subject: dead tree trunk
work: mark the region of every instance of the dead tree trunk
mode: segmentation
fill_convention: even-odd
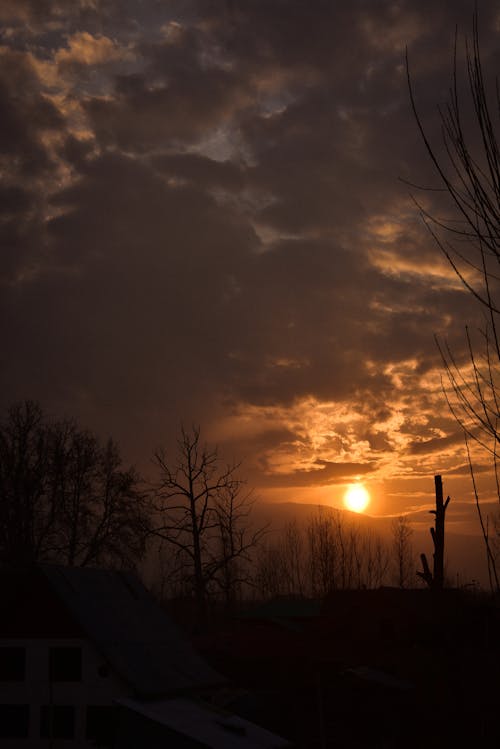
[[[442,590],[444,586],[444,550],[445,528],[445,513],[450,499],[449,495],[444,503],[443,498],[443,492],[442,479],[439,474],[434,477],[435,483],[436,505],[436,509],[429,512],[435,515],[435,525],[430,530],[434,546],[433,561],[433,572],[431,572],[425,553],[420,555],[423,571],[416,572],[427,584],[432,590]]]

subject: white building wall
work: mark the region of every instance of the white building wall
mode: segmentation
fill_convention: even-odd
[[[42,705],[75,705],[75,740],[53,740],[53,745],[59,749],[72,749],[92,746],[85,739],[86,705],[112,705],[115,699],[130,696],[131,690],[108,666],[108,676],[99,675],[99,668],[107,666],[106,660],[98,651],[93,644],[84,639],[0,639],[0,647],[22,647],[26,649],[26,669],[24,682],[0,681],[0,704],[30,704],[29,739],[0,739],[1,749],[20,749],[24,746],[35,749],[48,749],[51,743],[49,739],[40,739],[40,713]],[[53,647],[80,647],[82,652],[82,679],[78,682],[49,682],[49,650]]]

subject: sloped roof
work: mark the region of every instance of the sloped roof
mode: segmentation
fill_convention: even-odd
[[[240,614],[238,618],[243,619],[259,619],[265,621],[271,621],[286,626],[288,622],[288,628],[300,631],[299,623],[308,619],[314,619],[320,616],[322,603],[319,600],[294,596],[279,596],[268,601],[265,601],[255,606]],[[295,621],[295,627],[289,626]]]
[[[117,700],[119,704],[151,720],[191,739],[207,749],[283,749],[290,746],[289,742],[275,734],[254,724],[247,720],[214,708],[210,705],[183,698],[144,703],[131,699]]]
[[[60,566],[42,565],[41,569],[51,587],[64,602],[85,633],[120,676],[132,686],[137,694],[150,697],[176,693],[183,690],[198,689],[223,683],[224,679],[207,664],[195,651],[176,626],[134,575],[130,573],[90,568],[69,568]]]
[[[385,672],[365,666],[358,666],[358,667],[346,669],[345,673],[352,675],[362,680],[375,683],[380,686],[395,690],[404,691],[410,690],[414,688],[414,684],[408,680],[399,678]]]
[[[0,637],[18,639],[79,638],[84,635],[81,627],[64,602],[49,585],[41,570],[35,566],[28,568],[14,569],[4,568],[0,570],[0,598],[1,604],[0,629]]]

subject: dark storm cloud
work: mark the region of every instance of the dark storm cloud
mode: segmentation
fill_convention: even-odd
[[[63,351],[70,351],[71,383],[85,389],[97,389],[116,401],[129,399],[133,392],[141,391],[141,398],[157,398],[163,388],[168,391],[197,386],[197,379],[219,377],[224,357],[224,298],[230,291],[229,275],[238,255],[247,253],[256,240],[250,228],[219,208],[211,198],[190,188],[172,189],[148,170],[133,160],[117,155],[107,155],[89,162],[75,185],[55,196],[53,202],[63,213],[48,224],[51,259],[60,276],[59,282],[52,277],[37,284],[40,304],[34,316],[39,326],[45,319],[47,337],[55,329]],[[45,354],[43,366],[56,370],[60,348]],[[57,374],[60,382],[69,379],[67,366]],[[32,336],[26,335],[22,338],[28,343]]]
[[[198,140],[207,129],[215,126],[226,116],[233,102],[234,77],[224,71],[207,74],[198,67],[188,65],[180,72],[180,80],[175,78],[167,83],[159,83],[157,87],[150,88],[148,74],[123,76],[116,83],[116,98],[110,101],[97,98],[89,101],[85,105],[99,142],[106,146],[113,144],[123,149],[142,152],[163,146],[168,139],[189,143]],[[168,70],[168,59],[165,65]]]
[[[8,179],[2,189],[2,277],[9,281],[0,303],[4,328],[3,402],[30,395],[114,434],[143,462],[152,446],[173,436],[180,420],[199,421],[237,455],[249,452],[251,461],[280,449],[310,451],[308,463],[324,467],[279,474],[276,483],[332,481],[375,470],[375,462],[360,453],[364,448],[377,457],[406,449],[423,456],[423,445],[451,447],[448,418],[434,414],[436,386],[426,381],[441,364],[432,333],[448,335],[460,358],[461,322],[472,315],[472,301],[451,280],[435,246],[420,226],[402,177],[425,182],[430,175],[409,106],[403,51],[408,43],[418,105],[427,116],[431,134],[439,134],[433,107],[447,93],[454,22],[468,25],[470,3],[358,3],[304,2],[122,3],[29,3],[5,4],[1,17],[11,25],[3,37],[3,66],[0,75],[0,154]],[[327,449],[353,450],[353,455],[326,460],[301,429],[307,401],[349,407],[353,425],[342,410]],[[494,5],[485,4],[481,18],[490,35],[485,43],[485,57],[495,59]],[[411,425],[411,410],[427,414]]]
[[[409,452],[414,455],[440,452],[442,451],[451,445],[463,444],[464,436],[462,432],[457,432],[446,437],[430,440],[426,440],[414,443],[410,447]],[[467,465],[467,467],[470,472],[470,468]],[[458,471],[455,468],[455,473]]]
[[[19,275],[28,272],[41,261],[42,248],[41,239],[44,233],[44,222],[45,186],[55,175],[57,166],[55,157],[47,145],[47,140],[64,131],[64,119],[53,104],[44,97],[40,89],[40,81],[28,56],[22,53],[4,48],[0,51],[0,164],[2,175],[2,183],[0,189],[0,238],[2,257],[0,280],[10,283]]]
[[[190,182],[204,189],[218,188],[235,193],[239,193],[247,182],[245,174],[247,170],[240,165],[227,160],[221,162],[195,153],[184,153],[180,154],[164,154],[152,158],[151,164],[159,171],[167,176]]]
[[[40,82],[27,55],[3,49],[1,53],[0,82],[0,154],[9,176],[16,172],[28,179],[36,176],[54,165],[42,140],[43,133],[62,129],[63,119],[54,105],[43,96],[40,90]]]
[[[283,487],[301,487],[320,486],[340,484],[351,481],[372,472],[376,463],[331,463],[327,461],[317,461],[317,468],[292,472],[288,474],[274,474],[264,477],[262,481],[262,485],[268,487],[276,486]]]

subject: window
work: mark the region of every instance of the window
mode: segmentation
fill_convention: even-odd
[[[110,706],[88,706],[86,716],[86,739],[94,742],[97,746],[108,747],[113,746],[114,741],[114,708]]]
[[[40,738],[66,739],[70,739],[74,738],[75,730],[75,710],[74,706],[60,705],[54,705],[50,706],[42,706],[40,718]]]
[[[0,647],[0,681],[24,681],[25,677],[26,657],[26,652],[24,647]]]
[[[55,647],[49,649],[49,677],[51,681],[81,681],[82,675],[82,658],[81,649],[77,647]]]
[[[25,704],[4,704],[0,706],[0,738],[4,739],[11,738],[27,738],[29,727],[29,705]]]

